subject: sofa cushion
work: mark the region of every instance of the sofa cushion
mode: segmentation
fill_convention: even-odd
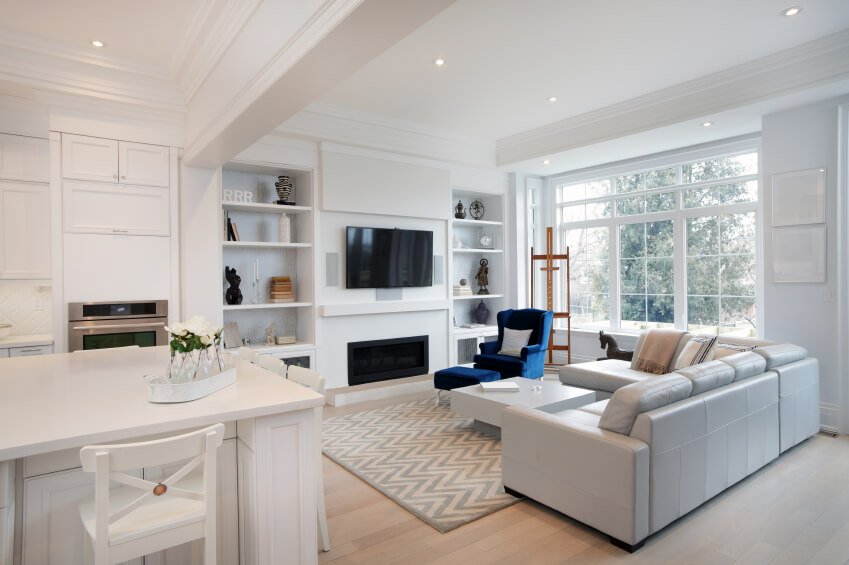
[[[709,361],[681,369],[675,372],[689,379],[692,383],[692,388],[691,395],[693,396],[732,383],[735,377],[735,372],[732,367],[720,361]]]
[[[746,379],[764,372],[766,368],[766,362],[764,357],[752,351],[731,354],[723,357],[718,361],[729,365],[735,372],[734,382]]]
[[[606,399],[600,401],[585,405],[578,408],[577,409],[600,417],[603,413],[610,399]]]
[[[599,427],[611,431],[625,435],[629,435],[634,422],[638,415],[689,397],[693,386],[689,379],[679,374],[674,373],[650,377],[642,381],[628,385],[617,390],[610,399],[599,421]]]
[[[774,367],[791,363],[803,359],[807,356],[807,352],[804,348],[788,343],[779,344],[756,348],[754,351],[766,359],[766,371]]]
[[[508,328],[504,328],[503,333],[502,347],[498,353],[502,355],[521,356],[521,350],[528,345],[533,329],[519,330]]]
[[[680,354],[675,361],[674,367],[676,370],[709,361],[713,359],[713,347],[716,341],[716,336],[701,336],[697,335],[691,337],[686,343]]]
[[[606,360],[568,365],[560,368],[559,373],[561,382],[565,385],[600,391],[613,392],[622,387],[649,378],[650,374],[632,370],[629,366],[629,362],[622,360],[606,359]]]

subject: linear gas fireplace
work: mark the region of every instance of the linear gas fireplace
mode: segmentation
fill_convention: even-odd
[[[428,366],[428,335],[401,338],[355,342],[348,343],[348,385],[355,385],[425,374],[429,373]]]

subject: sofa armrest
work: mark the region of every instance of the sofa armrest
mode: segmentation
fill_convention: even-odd
[[[484,342],[480,343],[479,348],[482,354],[497,354],[500,349],[500,345],[498,341],[491,341],[489,342]]]
[[[502,414],[502,474],[504,485],[629,544],[636,544],[648,535],[649,519],[648,501],[649,477],[649,446],[640,440],[598,428],[598,416],[577,410],[571,410],[554,415],[523,407],[507,407]]]

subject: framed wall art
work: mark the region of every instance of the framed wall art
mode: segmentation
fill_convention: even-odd
[[[825,223],[825,169],[813,169],[772,175],[772,226],[775,227]]]

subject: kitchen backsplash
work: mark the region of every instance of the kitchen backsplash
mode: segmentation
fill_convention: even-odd
[[[51,288],[27,283],[8,283],[0,285],[0,322],[6,322],[14,324],[9,335],[48,334],[52,333],[52,297]]]

